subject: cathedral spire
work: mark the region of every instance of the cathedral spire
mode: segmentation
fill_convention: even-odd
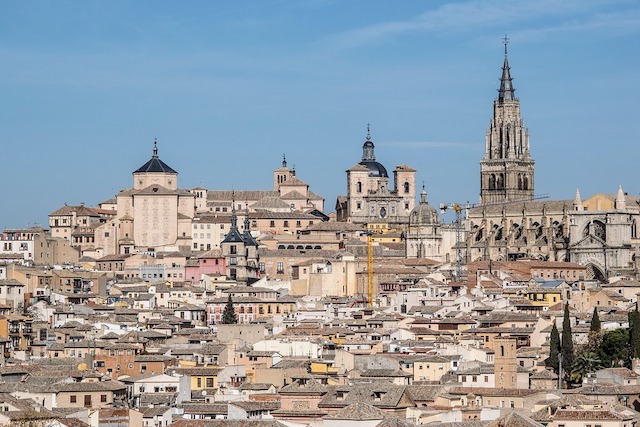
[[[621,185],[620,184],[617,194],[615,202],[615,209],[621,210],[625,210],[626,208],[626,196],[623,190]]]
[[[515,89],[513,88],[512,79],[510,75],[510,68],[508,62],[508,52],[507,48],[509,40],[506,34],[503,39],[505,54],[504,62],[502,71],[501,82],[499,92],[498,99],[502,101],[507,100],[515,100]]]
[[[574,210],[577,211],[582,211],[583,209],[583,204],[579,190],[580,189],[576,189],[576,191],[573,206],[574,204]]]
[[[287,167],[286,154],[283,154],[282,168],[283,167]]]

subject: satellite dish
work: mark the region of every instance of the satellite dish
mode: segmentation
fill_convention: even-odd
[[[85,371],[87,368],[87,364],[83,362],[84,363],[80,363],[77,367],[78,370],[81,371]]]
[[[207,392],[208,391],[204,390],[201,392],[202,396],[206,396],[207,394]]]

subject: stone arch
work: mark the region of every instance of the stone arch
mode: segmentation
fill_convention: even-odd
[[[590,263],[586,265],[586,279],[595,279],[602,283],[606,283],[606,276],[602,267],[591,261]]]
[[[404,189],[404,193],[409,193],[410,191],[410,186],[409,182],[407,182],[405,181],[403,185]]]
[[[523,188],[523,179],[522,174],[518,174],[517,178],[518,182],[518,190],[522,190]]]
[[[523,190],[528,190],[529,184],[529,180],[527,175],[524,175],[523,180]]]
[[[356,192],[361,193],[362,191],[362,182],[360,181],[359,180],[356,184]]]

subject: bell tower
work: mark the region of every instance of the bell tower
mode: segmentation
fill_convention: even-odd
[[[508,59],[507,47],[509,40],[506,36],[503,40],[505,53],[498,97],[494,100],[493,117],[486,133],[484,158],[480,161],[480,177],[481,181],[480,198],[480,203],[497,203],[532,199],[534,195],[534,161],[530,156],[529,133],[520,114],[520,101],[515,95]]]

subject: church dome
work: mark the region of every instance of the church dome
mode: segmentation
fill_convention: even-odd
[[[157,145],[157,141],[154,141],[154,145],[153,154],[152,158],[142,166],[133,173],[155,173],[155,172],[176,174],[178,173],[165,163],[159,159]]]
[[[387,171],[385,167],[380,163],[376,161],[363,161],[358,164],[363,165],[369,169],[369,177],[388,177]]]
[[[369,169],[369,177],[383,177],[388,178],[388,174],[387,171],[383,165],[375,160],[374,148],[375,147],[371,139],[370,129],[368,126],[367,131],[367,135],[365,143],[363,145],[363,153],[362,160],[359,164],[364,166]]]
[[[420,203],[412,210],[410,214],[409,221],[410,226],[415,226],[435,224],[439,223],[439,218],[437,210],[433,207],[428,204],[426,191],[423,185]]]

